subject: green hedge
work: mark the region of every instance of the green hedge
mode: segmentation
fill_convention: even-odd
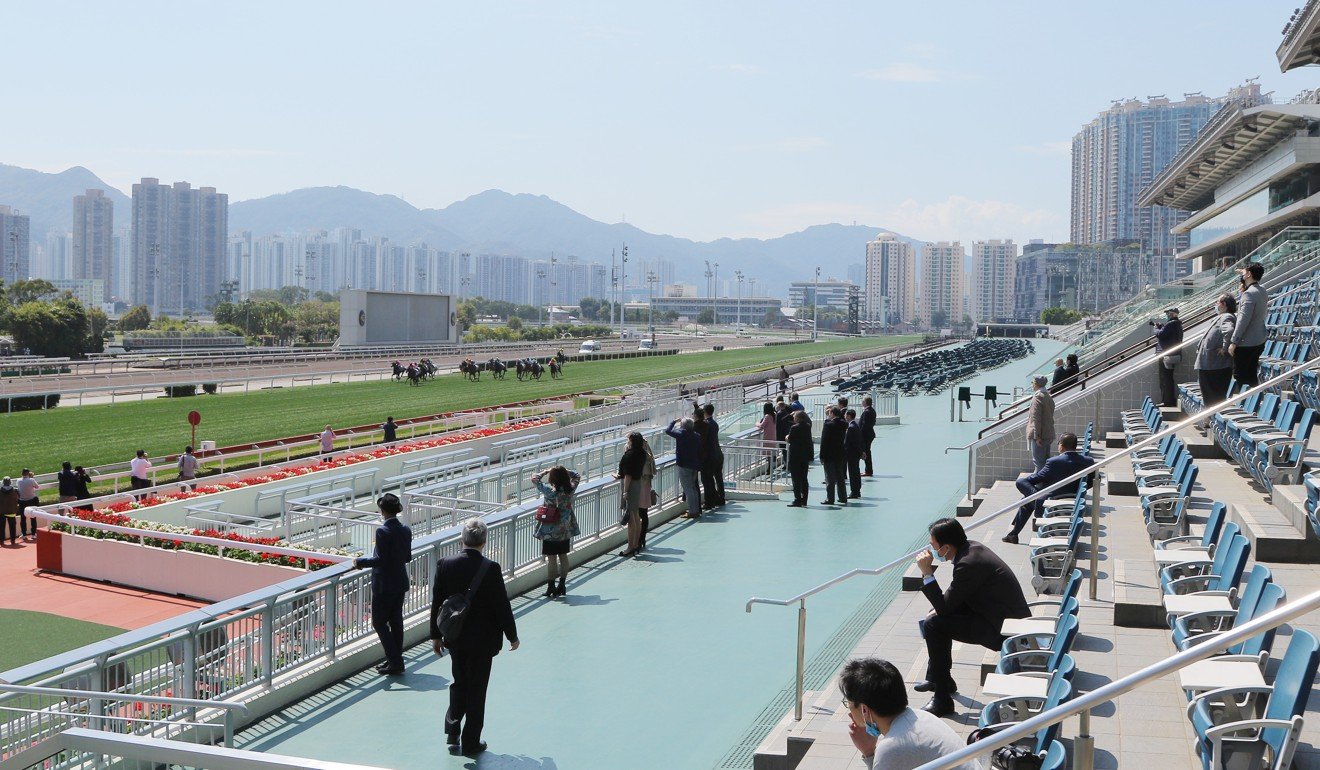
[[[44,396],[38,396],[16,397],[8,400],[8,409],[15,412],[19,411],[40,410],[44,408],[55,408],[60,403],[60,394],[48,394]]]
[[[188,397],[196,395],[197,389],[197,385],[176,385],[174,386],[166,386],[163,390],[168,397]]]

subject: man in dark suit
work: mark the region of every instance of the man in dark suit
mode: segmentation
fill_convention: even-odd
[[[436,654],[441,656],[447,648],[452,657],[452,681],[449,687],[450,703],[445,719],[445,729],[448,745],[461,747],[461,753],[471,756],[486,750],[486,744],[481,741],[487,690],[494,656],[500,652],[503,637],[509,639],[511,651],[518,650],[519,644],[515,621],[499,565],[481,555],[487,540],[487,527],[479,518],[464,521],[461,538],[464,549],[458,554],[443,558],[437,563],[430,620],[430,634]],[[470,599],[460,639],[445,639],[438,626],[440,610],[446,599],[456,594],[468,595],[471,588]],[[474,582],[483,563],[488,564],[479,584]]]
[[[864,430],[857,418],[855,410],[849,409],[844,413],[847,424],[845,435],[845,458],[851,498],[859,498],[861,494],[861,468],[860,464],[865,452]]]
[[[401,504],[397,496],[387,492],[377,500],[377,506],[384,519],[383,525],[377,528],[374,552],[371,557],[361,557],[354,560],[355,569],[368,568],[372,569],[371,586],[371,618],[385,655],[385,661],[376,667],[378,674],[395,676],[404,674],[403,645],[404,636],[403,617],[403,605],[410,583],[406,567],[412,556],[412,534],[410,528],[398,520]]]
[[[1060,454],[1048,459],[1040,470],[1016,481],[1017,488],[1025,496],[1029,496],[1047,487],[1086,469],[1094,464],[1095,460],[1079,451],[1077,436],[1073,433],[1066,433],[1059,437],[1058,447]],[[1018,544],[1018,536],[1032,515],[1039,515],[1044,509],[1044,498],[1021,507],[1015,517],[1012,531],[1003,538],[1004,543]],[[1076,495],[1080,479],[1060,488],[1051,493],[1050,498],[1064,498]],[[1093,482],[1093,475],[1085,478]]]
[[[872,476],[874,471],[872,457],[872,444],[876,437],[875,429],[877,414],[870,396],[864,396],[863,401],[863,409],[860,420],[863,431],[863,439],[865,443],[864,457],[865,465],[864,476],[868,477]]]
[[[806,507],[809,489],[808,474],[809,465],[814,458],[814,442],[809,421],[805,411],[789,412],[795,416],[792,420],[792,425],[787,434],[786,444],[788,456],[788,467],[792,480],[794,500],[789,507]]]
[[[820,460],[825,472],[826,494],[825,505],[835,505],[836,494],[840,505],[847,505],[845,443],[847,424],[837,412],[837,407],[828,407],[826,414],[826,418],[822,428],[819,453]]]
[[[942,717],[954,714],[953,693],[958,691],[951,674],[953,641],[976,644],[995,650],[999,650],[1004,638],[1000,631],[1005,618],[1023,618],[1031,614],[1016,576],[999,557],[980,543],[969,541],[960,523],[954,518],[942,518],[930,525],[930,548],[917,557],[916,563],[923,577],[922,591],[934,608],[921,624],[929,657],[926,680],[914,685],[914,691],[935,693],[923,710]],[[936,579],[933,561],[952,561],[952,574],[948,588],[942,592]]]

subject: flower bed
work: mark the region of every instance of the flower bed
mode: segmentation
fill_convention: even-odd
[[[553,419],[541,418],[510,424],[478,428],[411,443],[338,455],[328,462],[313,461],[222,484],[200,485],[194,490],[113,503],[97,510],[68,509],[64,514],[92,523],[143,529],[161,533],[162,538],[144,538],[145,545],[161,549],[189,551],[220,556],[220,546],[185,542],[168,538],[172,534],[184,534],[222,539],[244,544],[297,547],[307,551],[345,556],[350,555],[344,550],[293,546],[278,538],[261,538],[192,528],[135,518],[129,515],[133,511],[202,496],[291,478],[329,469],[345,467],[367,461],[429,449],[552,423]],[[302,560],[292,557],[231,548],[223,553],[224,558],[272,565],[302,568]],[[54,524],[52,530],[98,539],[138,542],[138,537],[90,527],[62,524]],[[308,561],[309,569],[314,570],[329,566],[334,562],[313,559]]]

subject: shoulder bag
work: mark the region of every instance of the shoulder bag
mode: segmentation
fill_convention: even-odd
[[[482,562],[469,587],[466,594],[455,593],[448,597],[443,603],[440,610],[437,625],[443,642],[446,647],[451,647],[454,642],[460,639],[467,614],[475,591],[482,581],[491,561],[483,557]]]

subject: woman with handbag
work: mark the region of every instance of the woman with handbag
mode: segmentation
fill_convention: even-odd
[[[544,597],[564,596],[566,592],[566,579],[569,567],[568,557],[572,538],[581,533],[573,509],[574,493],[580,481],[579,475],[561,466],[557,466],[544,473],[537,473],[531,476],[531,481],[545,497],[535,516],[538,525],[533,536],[542,541],[542,554],[547,557],[548,586]]]
[[[618,555],[625,558],[633,557],[644,548],[645,531],[643,518],[650,505],[650,493],[651,481],[655,473],[654,460],[643,436],[636,431],[628,435],[628,446],[620,460],[616,478],[621,480],[621,521],[628,529],[628,547]]]

